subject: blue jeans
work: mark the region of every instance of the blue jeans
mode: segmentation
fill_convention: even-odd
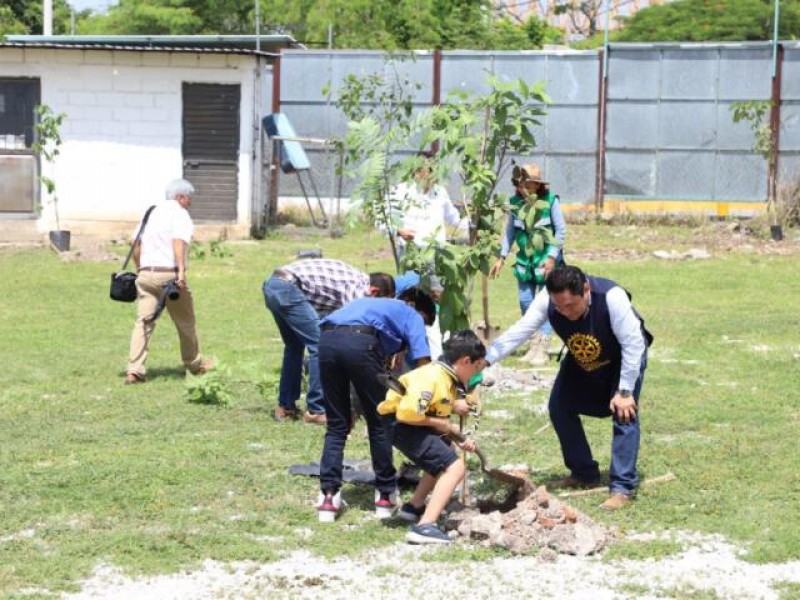
[[[517,279],[518,287],[518,296],[521,313],[524,315],[533,301],[537,292],[538,285],[534,282],[522,282]],[[539,330],[543,335],[552,335],[553,331],[549,321],[546,321]],[[541,293],[547,293],[543,286],[541,286],[541,290],[538,290]]]
[[[381,492],[393,493],[396,488],[396,474],[393,464],[392,446],[390,437],[383,420],[377,413],[377,405],[384,400],[387,389],[377,376],[386,370],[377,338],[373,335],[345,330],[334,329],[322,332],[319,353],[320,371],[324,392],[327,421],[323,452],[320,462],[320,487],[322,491],[337,491],[341,488],[344,453],[344,449],[351,424],[350,384],[354,387],[360,401],[368,428],[370,451],[375,478],[375,487]]]
[[[279,405],[285,409],[296,410],[296,403],[301,394],[301,388],[304,352],[308,349],[309,365],[309,384],[306,400],[307,410],[312,413],[324,413],[323,393],[319,373],[318,348],[320,336],[319,323],[319,315],[300,289],[293,283],[273,276],[264,283],[263,290],[266,305],[274,317],[284,344],[284,349],[279,388]]]
[[[590,386],[583,380],[576,385],[574,380],[567,382],[563,364],[556,379],[550,396],[549,407],[550,419],[558,436],[565,464],[573,477],[589,483],[599,477],[599,465],[593,458],[579,415],[584,415],[601,418],[612,416],[609,406],[610,401],[616,391],[616,379],[612,385]],[[637,416],[626,425],[613,418],[613,430],[610,468],[610,492],[631,495],[639,484],[639,478],[636,466],[640,441],[640,416],[637,409]],[[646,363],[645,359],[633,391],[633,395],[638,409],[640,395]]]

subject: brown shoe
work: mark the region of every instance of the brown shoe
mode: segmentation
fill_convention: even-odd
[[[215,365],[213,360],[208,359],[202,361],[200,365],[195,368],[188,370],[193,375],[200,375],[204,374],[213,369]]]
[[[288,421],[293,421],[299,419],[299,413],[297,409],[288,409],[283,407],[279,405],[275,410],[274,415],[274,419],[279,422]]]
[[[582,489],[591,487],[595,485],[599,482],[599,478],[588,481],[579,479],[571,476],[568,476],[561,479],[551,481],[548,485],[554,488],[577,489]]]
[[[131,385],[144,383],[145,379],[144,375],[136,374],[138,373],[126,373],[124,383],[126,385]]]
[[[327,419],[325,413],[313,413],[306,411],[304,414],[303,419],[304,423],[309,424],[313,424],[326,425]]]
[[[631,496],[619,492],[615,493],[612,493],[607,500],[600,505],[600,508],[607,511],[615,511],[623,508],[631,502]]]

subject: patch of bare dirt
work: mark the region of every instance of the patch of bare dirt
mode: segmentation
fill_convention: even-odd
[[[65,252],[59,253],[59,258],[64,262],[88,261],[89,262],[114,262],[121,261],[119,256],[109,251],[106,245],[95,244],[97,245],[88,245]]]
[[[610,261],[627,261],[651,258],[695,260],[723,256],[734,253],[771,256],[787,256],[800,254],[800,234],[794,230],[784,230],[784,239],[778,242],[758,233],[745,221],[724,221],[699,224],[676,225],[672,228],[654,228],[648,225],[615,225],[609,229],[609,235],[620,243],[610,248],[574,249],[568,246],[568,257],[574,261],[599,260]]]

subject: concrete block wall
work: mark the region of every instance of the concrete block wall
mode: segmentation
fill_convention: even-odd
[[[137,220],[149,205],[162,198],[165,183],[182,175],[182,82],[241,84],[239,197],[237,203],[240,225],[249,225],[254,127],[253,114],[255,60],[248,56],[195,53],[77,50],[15,49],[0,49],[0,77],[38,77],[41,83],[41,101],[56,111],[68,114],[62,129],[63,145],[55,166],[42,165],[44,172],[56,181],[61,222]],[[44,197],[40,224],[43,231],[52,228],[52,207]]]

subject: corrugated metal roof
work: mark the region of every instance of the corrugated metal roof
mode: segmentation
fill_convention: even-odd
[[[277,56],[278,51],[285,48],[305,48],[291,36],[285,35],[194,35],[160,36],[133,35],[109,36],[80,36],[58,35],[51,36],[33,35],[8,35],[5,43],[0,43],[0,47],[27,48],[46,48],[90,50],[95,49],[131,51],[155,51],[257,55],[271,57]]]

